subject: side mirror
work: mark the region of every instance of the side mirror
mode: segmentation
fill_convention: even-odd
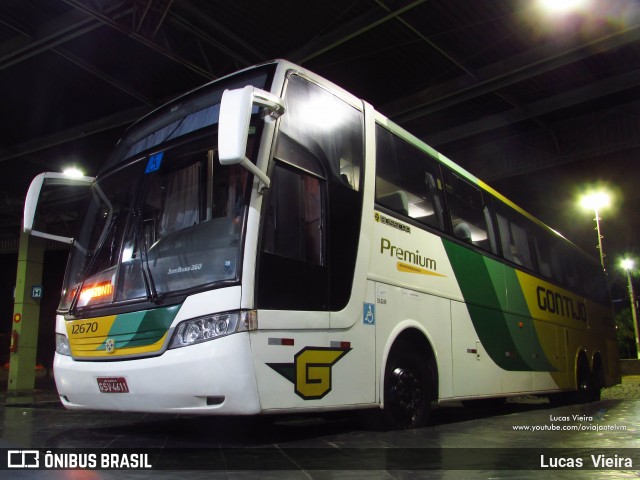
[[[268,187],[270,183],[269,178],[246,157],[246,153],[251,115],[255,105],[259,107],[266,107],[275,119],[284,113],[283,100],[265,91],[246,85],[243,89],[224,90],[221,102],[218,127],[218,150],[220,165],[229,165],[240,164],[254,174]]]
[[[77,216],[78,212],[76,201],[83,201],[86,193],[95,179],[90,177],[71,178],[61,173],[53,172],[46,172],[38,175],[33,179],[28,190],[25,202],[23,221],[24,233],[69,244],[73,242],[73,238],[43,231],[45,230],[35,226],[37,213],[39,209],[57,206],[60,211],[68,212],[72,216]]]

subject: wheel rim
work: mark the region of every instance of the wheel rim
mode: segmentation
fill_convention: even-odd
[[[390,377],[389,394],[390,410],[395,420],[401,425],[406,426],[410,426],[418,423],[424,409],[423,385],[419,378],[414,371],[408,368],[399,366],[393,370]]]

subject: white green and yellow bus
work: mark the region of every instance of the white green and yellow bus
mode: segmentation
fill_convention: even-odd
[[[371,105],[301,67],[279,60],[244,70],[201,87],[152,112],[128,129],[96,177],[81,179],[88,187],[85,211],[74,238],[53,237],[72,244],[56,322],[55,378],[61,402],[70,409],[239,415],[377,408],[385,424],[396,429],[424,425],[432,403],[526,395],[576,394],[583,401],[599,399],[600,389],[620,381],[617,342],[605,278],[598,262],[457,165],[376,111]],[[57,174],[40,174],[31,185],[25,208],[25,230],[43,236],[38,196],[65,181]]]

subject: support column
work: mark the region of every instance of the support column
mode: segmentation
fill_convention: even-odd
[[[40,298],[32,298],[33,288],[42,285],[42,277],[44,250],[44,240],[21,232],[19,246],[12,330],[12,345],[17,341],[17,348],[10,353],[10,365],[7,391],[15,393],[22,392],[32,392],[35,385],[35,371],[39,326],[40,304]]]

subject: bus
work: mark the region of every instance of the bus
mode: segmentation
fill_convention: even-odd
[[[598,400],[602,388],[620,382],[617,342],[606,279],[598,261],[358,98],[310,71],[281,59],[243,70],[195,89],[147,115],[127,130],[97,176],[66,181],[60,174],[44,173],[33,179],[25,204],[24,231],[70,243],[70,253],[56,320],[55,379],[60,400],[67,409],[238,415],[372,409],[387,428],[413,428],[426,424],[433,403],[499,398],[528,394],[572,396],[581,401]],[[85,188],[83,213],[73,237],[52,233],[41,207],[48,192],[70,184]]]

